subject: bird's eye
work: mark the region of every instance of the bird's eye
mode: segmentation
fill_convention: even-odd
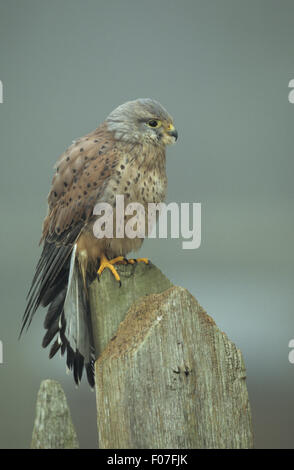
[[[159,127],[161,123],[160,122],[159,120],[149,120],[148,123],[149,126],[153,128]]]

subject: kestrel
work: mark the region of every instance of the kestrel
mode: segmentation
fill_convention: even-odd
[[[73,371],[75,383],[79,384],[85,366],[90,386],[94,385],[93,365],[95,360],[87,290],[87,285],[93,278],[93,273],[101,274],[105,268],[109,268],[119,282],[119,276],[114,266],[116,262],[126,262],[126,254],[139,249],[143,242],[143,238],[105,238],[99,239],[94,236],[93,227],[96,218],[92,212],[97,202],[108,202],[115,209],[116,195],[123,195],[126,202],[140,202],[144,207],[150,202],[159,203],[164,201],[167,187],[165,146],[176,142],[178,135],[171,116],[157,101],[150,99],[138,99],[121,105],[114,110],[98,128],[74,142],[58,159],[48,199],[48,213],[44,221],[41,241],[43,248],[28,296],[28,302],[23,318],[21,331],[30,325],[35,312],[40,305],[44,307],[49,306],[43,325],[47,331],[41,345],[45,347],[56,337],[49,354],[50,359],[59,350],[67,355],[67,367]]]

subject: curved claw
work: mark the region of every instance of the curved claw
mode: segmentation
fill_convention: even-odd
[[[105,268],[107,268],[111,271],[119,285],[120,288],[121,286],[121,282],[119,274],[118,274],[116,268],[115,270],[114,264],[119,263],[127,264],[131,264],[133,265],[139,262],[144,262],[145,264],[149,264],[149,260],[147,258],[127,259],[126,257],[120,256],[117,257],[113,259],[109,260],[107,258],[104,254],[102,254],[100,260],[100,264],[99,268],[97,272],[97,278],[100,283],[100,277]]]
[[[149,264],[149,262],[148,258],[138,258],[136,259],[129,259],[127,260],[129,264],[135,264],[139,262],[144,262],[145,264]]]
[[[149,259],[147,258],[139,258],[135,261],[140,262],[144,262],[145,264],[149,264]]]
[[[117,262],[119,262],[123,261],[123,257],[118,257],[111,260],[108,260],[104,254],[103,253],[100,259],[100,266],[97,272],[97,277],[99,282],[100,281],[100,277],[104,269],[108,268],[112,273],[117,281],[118,281],[120,285],[121,287],[121,282],[120,277],[115,268],[113,265]]]

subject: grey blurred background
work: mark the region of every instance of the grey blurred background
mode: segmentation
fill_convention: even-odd
[[[1,302],[0,339],[3,343],[3,363],[0,367],[0,448],[27,448],[30,443],[38,388],[42,379],[53,378],[60,381],[66,392],[81,445],[85,448],[96,447],[95,398],[85,382],[76,390],[71,376],[66,376],[64,358],[48,359],[48,351],[41,348],[44,311],[39,311],[29,331],[21,340],[17,340],[27,292],[40,251],[38,245],[54,163],[71,141],[95,128],[114,107],[128,100],[140,97],[152,97],[160,101],[174,117],[179,133],[178,143],[168,150],[168,201],[202,203],[202,245],[195,251],[182,250],[181,240],[147,240],[139,254],[149,257],[175,284],[185,286],[243,352],[247,370],[247,380],[252,410],[256,447],[277,448],[294,447],[294,365],[288,362],[289,340],[294,337],[293,295],[293,141],[294,105],[288,102],[288,83],[294,76],[294,1],[252,0],[150,0],[146,2],[133,0],[0,0],[0,78],[4,86],[4,103],[0,104],[1,198]]]

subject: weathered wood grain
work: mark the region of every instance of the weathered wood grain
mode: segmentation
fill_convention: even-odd
[[[96,348],[99,355],[96,365],[96,387],[99,448],[159,448],[163,449],[198,448],[252,448],[253,442],[251,415],[245,378],[246,374],[241,352],[215,324],[191,294],[185,289],[173,286],[154,265],[119,266],[122,284],[120,289],[110,274],[104,272],[100,282],[91,285],[90,296]]]
[[[31,446],[32,449],[68,449],[79,448],[77,436],[74,428],[64,392],[60,384],[53,380],[45,380],[41,383],[37,398],[36,409],[36,414],[33,431]]]
[[[140,298],[149,294],[162,292],[172,286],[171,282],[167,279],[155,265],[151,264],[137,263],[139,264],[124,266],[115,266],[120,275],[122,284],[121,288],[109,270],[105,270],[102,275],[100,282],[96,281],[90,287],[89,292],[95,348],[97,357],[104,350],[108,343],[114,335],[120,323],[125,317],[128,310],[135,301]]]

